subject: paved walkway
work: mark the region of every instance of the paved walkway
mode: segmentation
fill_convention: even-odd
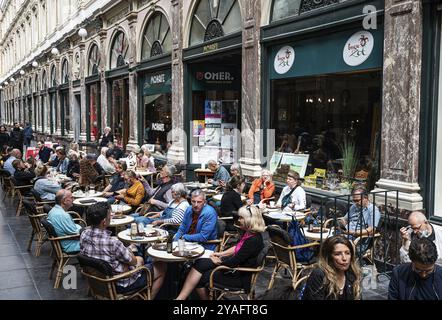
[[[76,300],[91,299],[87,295],[87,282],[78,270],[77,275],[77,290],[65,289],[61,286],[57,289],[53,289],[54,279],[49,279],[48,277],[52,262],[50,255],[50,243],[44,243],[40,256],[35,258],[35,244],[33,244],[31,252],[26,252],[32,229],[28,218],[24,213],[19,217],[15,217],[16,201],[12,201],[8,196],[3,202],[3,192],[0,187],[0,300],[10,299],[19,300]],[[378,283],[368,289],[364,287],[363,298],[369,300],[380,300],[385,299],[388,282]],[[273,267],[271,262],[258,278],[256,293],[258,297],[264,294],[270,279],[271,272]],[[290,279],[284,278],[282,271],[275,281],[275,288],[290,284]]]

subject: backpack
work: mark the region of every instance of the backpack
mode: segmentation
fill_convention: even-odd
[[[302,228],[300,228],[298,221],[292,218],[292,222],[289,223],[288,232],[290,237],[292,241],[292,246],[297,246],[309,243],[305,236]],[[312,259],[314,255],[314,251],[309,248],[301,248],[295,250],[296,259],[300,262],[308,262]]]

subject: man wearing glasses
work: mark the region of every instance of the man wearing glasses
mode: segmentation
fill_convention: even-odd
[[[409,214],[408,221],[408,226],[400,229],[400,234],[402,238],[402,246],[400,249],[400,253],[401,263],[410,262],[409,253],[409,249],[411,241],[415,239],[422,238],[426,238],[433,242],[437,245],[437,238],[435,230],[428,220],[424,214],[418,211],[415,211]],[[442,248],[437,247],[439,257],[441,257],[441,252]]]
[[[436,246],[432,241],[427,238],[416,238],[411,241],[409,251],[410,263],[406,263],[395,267],[389,284],[388,297],[389,300],[439,300],[442,296],[442,267],[435,264],[438,257]]]

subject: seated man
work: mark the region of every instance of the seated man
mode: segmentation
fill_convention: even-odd
[[[213,179],[209,179],[208,182],[214,186],[223,186],[223,188],[230,179],[230,175],[228,171],[223,166],[219,165],[216,161],[212,160],[208,160],[208,167],[211,171],[215,172],[214,175]]]
[[[18,159],[13,161],[13,167],[16,169],[14,175],[15,182],[16,186],[21,186],[32,185],[32,181],[35,177],[35,173],[31,170],[29,170],[30,165],[26,164],[21,160]]]
[[[143,182],[144,187],[147,193],[150,197],[146,204],[148,208],[142,214],[149,212],[157,212],[162,211],[168,207],[169,203],[173,200],[171,188],[174,183],[172,178],[175,171],[174,166],[169,166],[165,165],[162,169],[159,174],[160,174],[160,180],[156,188],[152,188],[149,184],[144,178],[140,178]]]
[[[144,187],[142,183],[137,179],[135,172],[131,171],[125,171],[125,178],[127,185],[128,183],[128,188],[125,192],[121,192],[119,195],[115,196],[115,199],[124,201],[125,203],[130,205],[134,208],[138,207],[141,203],[144,197],[145,193]]]
[[[71,215],[66,212],[68,210],[72,207],[73,203],[73,197],[71,192],[63,189],[58,191],[55,198],[56,205],[50,210],[47,219],[49,223],[53,226],[58,237],[69,235],[79,235],[81,226],[75,223]],[[69,239],[71,240],[62,240],[61,245],[63,249],[66,253],[75,253],[80,251],[80,240]]]
[[[107,157],[107,153],[109,149],[107,147],[103,147],[102,149],[101,147],[101,153],[99,157],[97,159],[97,163],[102,167],[106,174],[114,174],[116,170],[114,165],[110,162],[109,161]]]
[[[115,275],[132,270],[137,266],[146,265],[153,273],[153,282],[151,292],[152,300],[156,296],[163,282],[165,274],[165,263],[146,264],[142,257],[136,256],[130,251],[137,248],[135,246],[125,247],[123,243],[115,237],[111,237],[111,232],[107,230],[111,219],[111,215],[110,204],[101,202],[89,207],[87,211],[87,218],[92,227],[88,227],[81,235],[80,242],[81,254],[88,257],[103,260],[109,263],[112,268]],[[146,272],[138,272],[132,276],[119,281],[117,285],[117,293],[123,293],[130,292],[146,285],[147,281]]]
[[[392,276],[389,284],[388,295],[388,300],[439,300],[442,295],[442,267],[435,264],[438,257],[436,245],[429,238],[416,238],[411,241],[409,249],[409,256],[411,263],[406,263],[396,266],[393,270]]]
[[[63,174],[67,174],[68,167],[69,163],[69,160],[66,155],[66,151],[63,149],[61,149],[56,151],[57,157],[59,160],[57,167],[57,172],[59,172]]]
[[[127,188],[127,184],[125,180],[124,174],[127,169],[127,166],[125,162],[118,162],[116,166],[116,173],[113,175],[109,185],[103,190],[104,194],[102,195],[107,198],[108,198],[108,203],[112,203],[116,201],[114,196],[116,196],[118,191],[123,191]]]
[[[46,147],[43,140],[41,140],[37,142],[37,147],[39,151],[38,154],[38,160],[45,164],[46,163],[49,161],[51,154],[51,148]]]
[[[184,216],[183,221],[174,237],[174,242],[181,238],[190,242],[199,242],[208,250],[214,250],[217,245],[211,244],[204,244],[210,240],[215,240],[217,237],[217,213],[211,206],[206,203],[206,194],[201,189],[197,189],[192,192],[191,199],[191,206],[186,209]]]
[[[22,158],[22,154],[20,150],[16,149],[13,149],[10,154],[10,155],[6,161],[4,162],[3,167],[6,170],[12,175],[10,176],[14,176],[15,170],[15,169],[12,164],[14,160],[20,159]]]
[[[368,198],[368,194],[366,190],[363,186],[356,186],[352,193],[352,198],[354,203],[350,208],[346,215],[343,218],[346,225],[347,233],[352,241],[361,236],[374,235],[376,227],[378,226],[380,219],[380,213],[377,207],[370,203]],[[356,250],[358,251],[359,256],[362,256],[369,247],[372,239],[370,237],[362,239],[362,241],[358,243]]]
[[[408,218],[408,226],[400,229],[400,233],[402,238],[402,246],[400,249],[400,257],[401,263],[406,263],[410,262],[409,251],[410,243],[415,239],[422,238],[426,238],[435,243],[438,250],[439,258],[439,263],[442,258],[441,254],[442,248],[437,247],[438,242],[437,239],[438,238],[434,228],[430,222],[429,222],[424,214],[418,211],[413,211],[415,212],[411,212]]]

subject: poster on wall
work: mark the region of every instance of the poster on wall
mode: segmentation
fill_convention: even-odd
[[[222,103],[222,122],[225,123],[233,123],[233,124],[237,123],[238,105],[238,100],[223,100]]]
[[[218,161],[219,159],[218,147],[202,146],[204,147],[194,146],[192,149],[192,159],[194,163],[203,163],[207,164],[208,160],[213,160]]]
[[[222,148],[220,151],[219,161],[224,164],[232,164],[234,161],[234,156],[233,152],[230,148],[224,149],[226,148]]]
[[[193,123],[193,137],[200,137],[205,135],[205,121],[203,120],[194,120]]]
[[[281,160],[281,165],[288,165],[290,169],[295,171],[298,172],[301,178],[305,178],[304,177],[307,167],[309,158],[309,154],[300,154],[284,153]]]
[[[206,123],[205,134],[205,142],[207,146],[214,146],[219,147],[221,144],[221,124],[215,124],[217,123],[209,124]]]
[[[205,103],[205,121],[206,125],[209,124],[220,124],[222,120],[221,115],[221,101],[212,101],[206,100]]]

